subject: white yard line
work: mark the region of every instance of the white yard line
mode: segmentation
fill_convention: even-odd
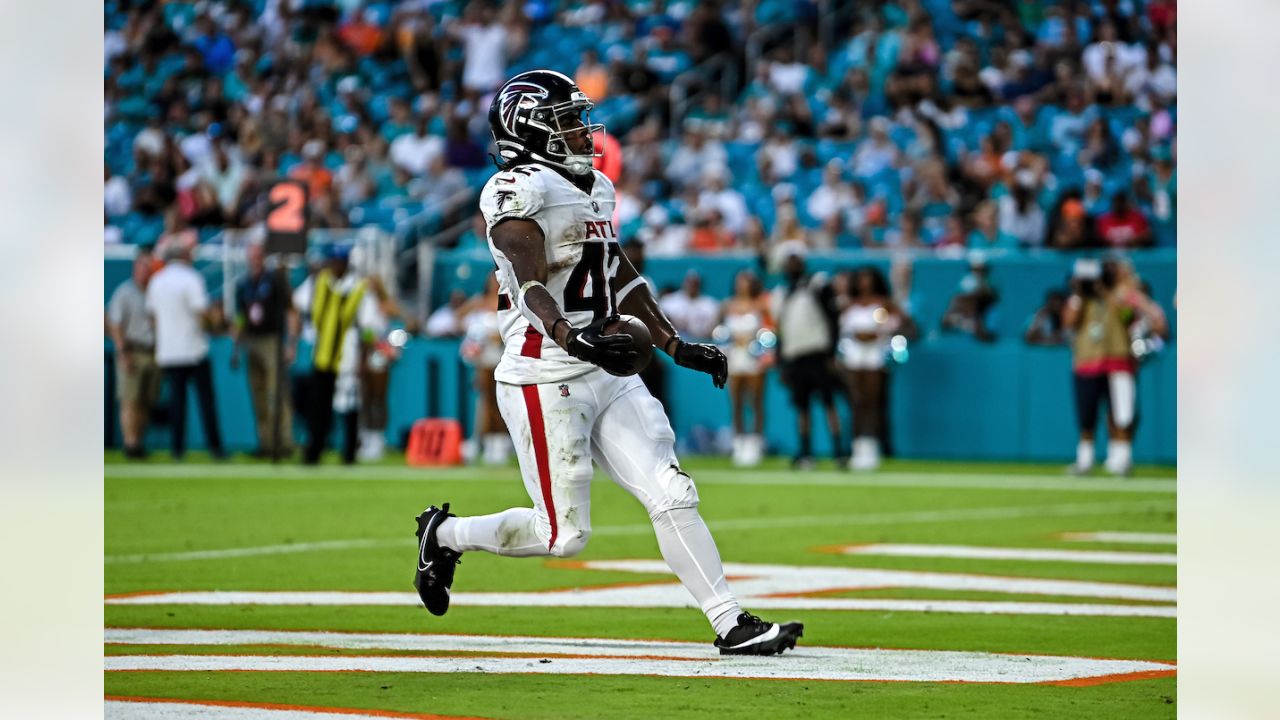
[[[332,711],[283,708],[250,704],[222,705],[212,702],[190,701],[166,701],[162,702],[115,699],[109,699],[104,702],[104,720],[385,720],[389,717],[430,717],[419,715],[374,715],[342,709]]]
[[[405,545],[414,538],[409,538],[407,542],[405,539],[360,539],[291,543],[263,546],[194,551],[106,556],[103,561],[108,564],[133,564],[137,563],[210,560],[296,553]]]
[[[1141,660],[1110,660],[997,653],[803,646],[780,657],[723,657],[708,643],[645,642],[598,638],[523,638],[456,635],[401,635],[301,633],[220,630],[204,633],[193,630],[108,630],[108,642],[143,644],[317,644],[324,647],[356,647],[365,650],[419,650],[491,653],[487,656],[445,657],[343,656],[243,656],[135,655],[107,656],[105,670],[198,671],[371,671],[375,673],[503,673],[573,675],[656,675],[701,678],[824,680],[872,680],[876,682],[1053,683],[1116,679],[1139,673],[1173,673],[1175,665]],[[527,653],[536,657],[513,657],[508,653]]]
[[[1096,542],[1103,543],[1161,545],[1176,545],[1177,537],[1175,533],[1151,533],[1104,531],[1102,532],[1078,533],[1065,533],[1060,537],[1064,540],[1078,542]]]
[[[747,470],[704,469],[692,471],[696,482],[706,484],[785,486],[882,487],[904,487],[1144,493],[1172,493],[1176,491],[1176,479],[1071,478],[1049,473],[1039,474],[990,475],[974,473],[951,474],[908,472],[883,472],[865,476],[834,472],[799,473],[782,470],[757,471]],[[516,467],[491,469],[457,468],[434,469],[403,466],[305,467],[289,464],[277,466],[246,464],[149,464],[104,464],[104,478],[115,478],[239,480],[263,478],[313,481],[324,480],[351,481],[369,480],[388,481],[444,481],[520,483]]]
[[[1022,615],[1176,618],[1176,607],[1163,605],[943,600],[827,598],[782,598],[742,598],[755,610],[813,610]],[[279,591],[249,591],[205,592],[191,591],[107,599],[107,605],[152,605],[359,606],[419,607],[421,603],[416,594],[399,592]],[[452,606],[526,607],[694,607],[689,601],[678,604],[635,601],[608,601],[604,598],[528,593],[455,593],[452,597]]]
[[[1100,564],[1145,565],[1177,565],[1177,556],[1173,553],[1159,553],[1112,551],[1041,549],[950,545],[900,544],[885,543],[844,547],[840,554],[854,555],[995,560],[1034,561]]]
[[[1164,604],[1119,604],[1006,601],[973,601],[962,599],[831,598],[832,594],[858,590],[897,588],[1055,596],[1132,601],[1136,603],[1176,603],[1177,593],[1173,587],[1037,578],[823,566],[796,566],[726,563],[725,572],[734,577],[734,591],[744,605],[762,609],[857,610],[985,614],[1090,615],[1094,616],[1176,618],[1176,606]],[[678,583],[659,580],[653,583],[593,586],[533,592],[454,592],[451,603],[458,606],[537,607],[685,608],[693,606],[687,591]],[[303,591],[183,591],[106,597],[108,605],[157,605],[384,606],[415,607],[421,603],[415,592]],[[655,560],[602,560],[583,563],[583,568],[671,577],[665,563]]]
[[[1132,512],[1148,512],[1175,508],[1174,501],[1137,501],[1133,502],[990,507],[852,514],[763,517],[709,521],[708,525],[716,531],[732,531],[776,528],[886,525],[983,520],[1018,519],[1036,517],[1120,514]],[[411,536],[400,538],[356,539],[277,544],[261,546],[168,552],[108,555],[103,560],[107,564],[214,560],[268,555],[381,547],[395,547],[417,543]],[[647,535],[654,533],[652,524],[594,525],[592,533],[598,536]]]

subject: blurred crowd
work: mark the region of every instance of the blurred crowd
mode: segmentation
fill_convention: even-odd
[[[262,188],[275,177],[294,177],[307,183],[313,227],[381,226],[406,242],[455,220],[490,172],[486,114],[491,92],[515,71],[544,65],[570,74],[593,99],[611,135],[602,169],[616,180],[623,237],[645,241],[654,256],[746,250],[768,254],[776,268],[791,248],[889,247],[955,249],[1134,247],[1174,244],[1176,205],[1176,7],[1169,0],[883,0],[853,3],[834,0],[517,2],[306,0],[138,2],[105,3],[105,215],[107,240],[150,244],[166,233],[190,233],[207,240],[220,228],[249,226],[263,218]]]
[[[493,90],[518,71],[546,67],[568,73],[597,104],[591,118],[608,126],[598,166],[618,187],[617,225],[628,252],[653,257],[725,253],[757,255],[762,273],[743,273],[730,288],[703,288],[696,273],[663,292],[662,306],[687,336],[715,338],[730,354],[735,459],[749,465],[763,453],[763,373],[777,365],[800,413],[801,462],[809,455],[810,399],[823,404],[835,446],[857,466],[873,467],[887,447],[887,373],[916,331],[910,313],[911,258],[925,252],[971,260],[937,329],[993,340],[987,317],[1000,298],[986,271],[986,257],[1025,250],[1128,249],[1176,245],[1177,9],[1172,0],[671,0],[471,1],[437,0],[203,0],[195,2],[108,0],[104,6],[105,240],[154,247],[175,269],[155,292],[146,254],[112,308],[109,325],[118,346],[125,445],[136,454],[161,374],[179,389],[194,385],[215,452],[220,448],[210,396],[205,330],[217,321],[234,330],[256,399],[288,392],[274,381],[304,332],[318,269],[305,290],[277,286],[256,266],[238,292],[236,322],[210,317],[206,291],[182,268],[194,243],[216,242],[221,229],[255,227],[266,218],[265,188],[286,177],[305,184],[312,228],[380,227],[405,247],[423,239],[488,255],[475,195],[492,172],[487,113]],[[386,359],[376,352],[395,301],[330,259],[329,290],[377,302],[355,313],[335,344],[326,377],[313,377],[297,407],[309,426],[304,459],[314,462],[333,425],[380,453]],[[1125,278],[1114,292],[1051,291],[1028,325],[1026,341],[1038,344],[1077,343],[1079,323],[1108,321],[1110,342],[1131,358],[1165,332],[1146,293],[1122,263],[1089,288]],[[422,325],[427,335],[463,337],[463,358],[477,370],[477,421],[468,451],[498,461],[509,450],[487,379],[498,353],[491,287],[472,299],[458,291]],[[802,266],[810,253],[848,248],[893,249],[890,277],[871,267],[815,279]],[[273,401],[256,407],[261,453],[290,455],[292,432],[265,434],[277,421]],[[1079,399],[1082,418],[1123,390],[1090,381]],[[838,398],[854,406],[854,444],[839,440]],[[175,451],[181,454],[185,411],[173,409]],[[375,403],[356,424],[357,387]],[[185,338],[175,356],[156,335]],[[783,279],[767,293],[760,276]],[[1092,444],[1076,463],[1092,466]],[[662,378],[644,378],[661,397]]]

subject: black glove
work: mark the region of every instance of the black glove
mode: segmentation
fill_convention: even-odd
[[[727,359],[723,352],[715,345],[698,343],[687,343],[682,340],[677,339],[678,344],[672,356],[677,365],[711,375],[715,388],[723,388],[728,378]]]
[[[625,374],[633,367],[638,357],[638,352],[632,345],[632,338],[625,334],[603,335],[603,328],[605,324],[617,318],[607,317],[596,320],[582,328],[571,328],[566,335],[565,349],[568,354],[578,359],[594,364],[612,373]]]

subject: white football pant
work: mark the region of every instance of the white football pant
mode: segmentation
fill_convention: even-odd
[[[535,385],[497,384],[497,401],[514,443],[525,485],[534,508],[514,508],[491,515],[451,519],[442,523],[436,535],[441,545],[459,551],[481,550],[505,556],[575,556],[583,550],[590,536],[590,486],[594,461],[616,482],[641,502],[652,520],[663,557],[693,596],[721,637],[735,625],[740,609],[727,584],[718,551],[707,527],[696,510],[699,496],[691,478],[681,470],[674,452],[674,433],[661,404],[651,395],[637,376],[618,378],[598,369],[564,382]]]

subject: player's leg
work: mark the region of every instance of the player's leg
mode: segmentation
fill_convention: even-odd
[[[514,440],[525,486],[533,502],[534,508],[513,508],[484,516],[456,517],[450,514],[448,502],[440,508],[430,507],[417,517],[420,548],[414,583],[428,611],[441,616],[447,611],[454,570],[462,552],[476,550],[512,557],[553,556],[568,557],[580,553],[590,536],[589,503],[591,473],[590,428],[596,414],[595,400],[587,382],[575,379],[566,383],[519,386],[498,383],[497,402]]]
[[[1132,469],[1132,439],[1137,410],[1136,406],[1137,392],[1135,376],[1133,372],[1114,372],[1107,375],[1110,432],[1105,467],[1115,475],[1128,475]]]
[[[1069,469],[1070,473],[1083,474],[1092,470],[1095,460],[1094,436],[1102,394],[1102,378],[1097,376],[1089,376],[1073,374],[1073,382],[1077,417],[1079,428],[1079,438],[1075,463]]]
[[[717,634],[722,651],[731,653],[770,654],[793,646],[803,627],[796,625],[779,626],[743,613],[728,585],[716,543],[698,511],[698,495],[691,476],[681,470],[674,452],[674,434],[663,408],[637,378],[610,378],[600,385],[607,389],[591,438],[596,461],[619,484],[641,502],[651,517],[662,556],[705,614]]]
[[[497,383],[497,402],[516,448],[522,475],[534,508],[516,508],[491,515],[453,518],[444,521],[438,535],[443,545],[458,551],[479,550],[508,556],[574,556],[584,548],[590,534],[589,508],[591,475],[590,424],[597,411],[587,381],[576,379],[563,383],[520,386]]]
[[[190,366],[172,366],[165,369],[164,373],[168,381],[170,392],[170,410],[171,452],[174,459],[181,459],[185,453],[185,432],[187,389],[188,381],[190,374]]]

